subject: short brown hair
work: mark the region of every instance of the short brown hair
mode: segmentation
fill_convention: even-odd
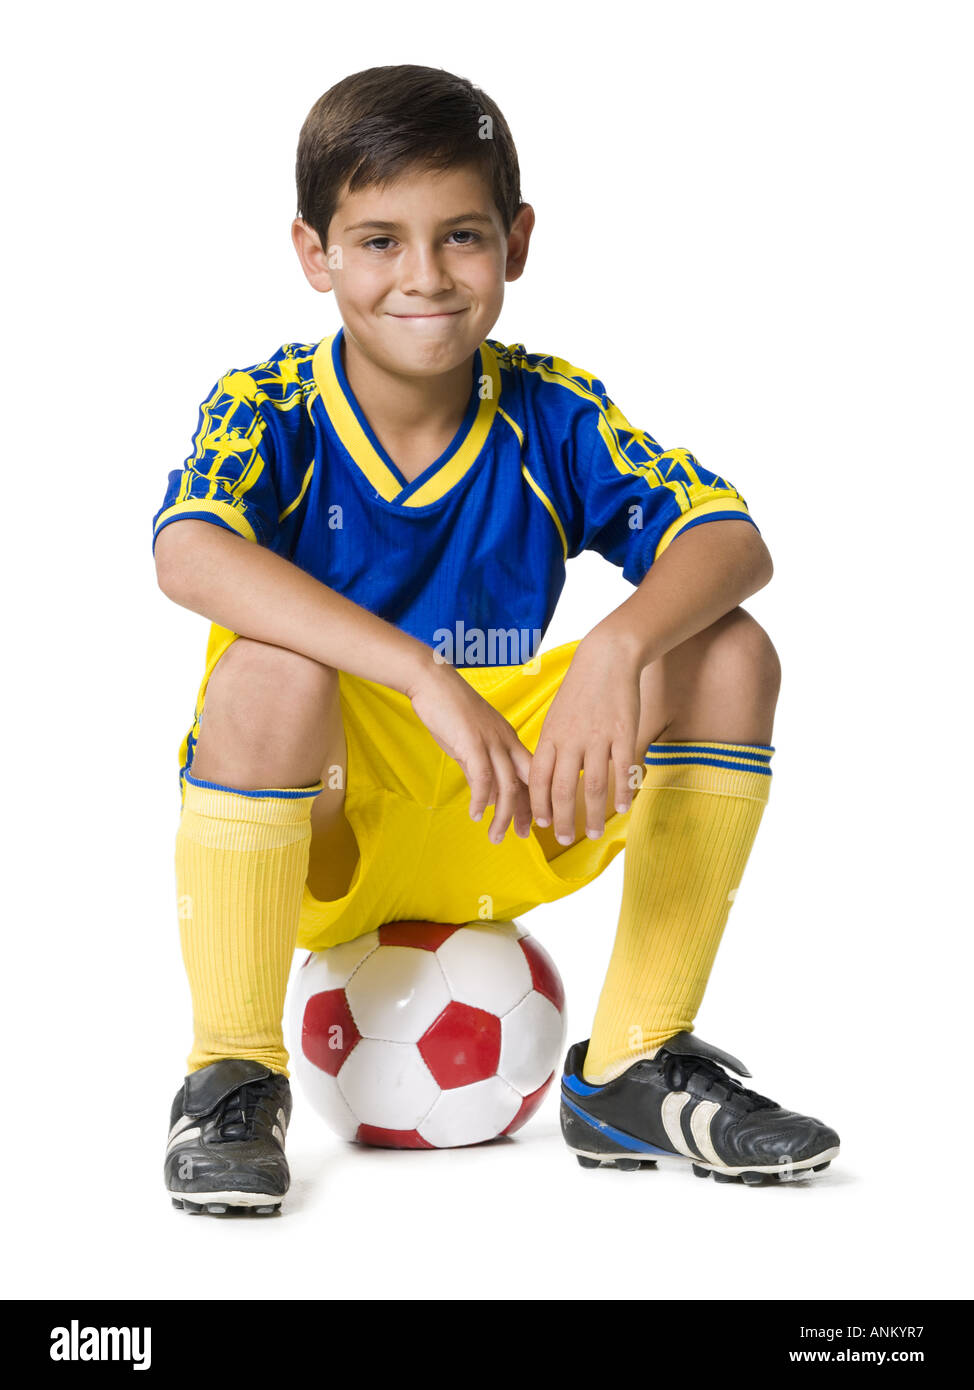
[[[297,214],[314,229],[325,248],[329,226],[346,183],[350,192],[388,182],[410,168],[440,170],[476,164],[485,176],[507,232],[521,204],[519,165],[513,140],[503,114],[487,94],[467,80],[441,69],[412,65],[374,67],[341,79],[317,100],[301,127],[296,158]]]

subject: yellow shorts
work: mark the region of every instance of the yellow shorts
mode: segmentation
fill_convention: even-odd
[[[349,889],[340,899],[318,900],[305,883],[297,945],[314,952],[357,938],[386,922],[415,919],[448,922],[510,919],[572,893],[597,877],[624,847],[631,812],[611,814],[598,841],[583,837],[548,861],[534,829],[522,840],[510,826],[500,846],[487,839],[492,806],[477,823],[469,815],[470,790],[461,769],[436,743],[405,695],[372,681],[340,671],[339,688],[348,754],[344,810],[360,851]],[[524,665],[458,668],[458,673],[502,714],[533,753],[545,718],[578,644],[577,640],[559,646]],[[181,771],[190,763],[209,675],[233,636],[225,632],[225,640],[211,638],[206,674],[198,696],[196,722],[180,748]]]

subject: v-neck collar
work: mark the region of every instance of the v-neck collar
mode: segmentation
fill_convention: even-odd
[[[334,430],[352,460],[384,501],[415,508],[435,502],[456,485],[474,464],[485,443],[499,404],[500,374],[496,354],[485,339],[474,355],[471,393],[467,408],[454,438],[441,455],[411,481],[405,478],[377,439],[349,385],[340,356],[343,328],[320,341],[312,357],[312,371],[322,402]]]

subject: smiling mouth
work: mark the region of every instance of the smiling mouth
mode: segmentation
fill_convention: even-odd
[[[453,311],[439,312],[427,314],[391,314],[390,316],[400,319],[413,320],[430,320],[443,319],[456,316],[460,313],[465,312],[464,308]]]

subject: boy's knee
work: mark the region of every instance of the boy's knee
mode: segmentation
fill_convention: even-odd
[[[691,690],[708,691],[716,695],[723,691],[721,698],[744,694],[750,700],[757,698],[776,699],[781,681],[781,667],[777,652],[767,632],[745,609],[736,607],[673,652],[674,664],[671,670],[677,681],[675,688],[685,699]]]
[[[293,651],[239,636],[220,658],[207,684],[206,705],[231,704],[249,709],[267,708],[279,713],[283,710],[309,710],[324,707],[337,691],[338,673],[333,667],[324,665]]]
[[[291,651],[249,639],[237,638],[221,657],[212,673],[207,686],[193,766],[198,777],[247,789],[266,786],[306,786],[317,780],[327,759],[340,757],[339,745],[343,735],[338,693],[338,671]]]
[[[722,659],[733,664],[737,673],[757,680],[763,688],[778,690],[781,682],[781,666],[778,654],[766,630],[743,607],[739,606],[725,616],[723,632],[718,635]]]

